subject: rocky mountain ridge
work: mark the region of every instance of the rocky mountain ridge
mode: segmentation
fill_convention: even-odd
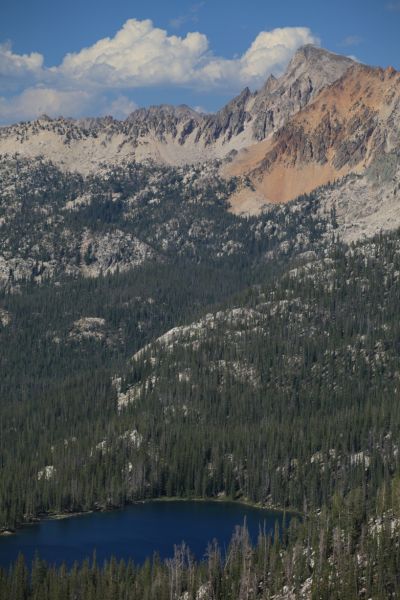
[[[289,117],[305,106],[322,89],[337,79],[353,64],[352,60],[312,46],[305,46],[296,53],[283,76],[277,79],[272,75],[258,92],[252,92],[247,88],[215,114],[201,114],[186,106],[174,106],[164,105],[138,109],[122,122],[110,117],[80,119],[76,120],[63,118],[54,119],[44,116],[34,121],[0,128],[0,154],[18,154],[29,157],[43,156],[54,161],[63,169],[86,173],[95,171],[101,163],[114,164],[126,159],[140,161],[151,159],[157,162],[176,165],[224,157],[270,135],[284,124]]]
[[[318,187],[340,180],[350,173],[363,174],[374,161],[400,148],[400,74],[392,68],[385,69],[356,65],[346,71],[342,77],[324,89],[306,106],[295,114],[272,136],[242,151],[225,170],[229,176],[244,176],[252,183],[252,190],[247,189],[233,200],[233,206],[239,210],[244,197],[248,203],[250,195],[255,195],[255,206],[268,202],[278,203],[292,200],[302,194],[309,193]]]

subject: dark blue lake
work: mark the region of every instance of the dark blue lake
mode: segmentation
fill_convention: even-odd
[[[245,519],[252,538],[255,542],[260,528],[273,533],[276,521],[282,522],[283,514],[227,502],[180,502],[156,501],[133,505],[118,511],[89,514],[61,520],[49,520],[22,528],[16,535],[0,537],[0,565],[7,566],[15,560],[21,551],[29,564],[37,550],[41,558],[51,563],[60,564],[65,561],[69,565],[92,555],[95,549],[99,564],[114,555],[119,559],[133,559],[136,563],[141,563],[156,552],[163,558],[172,557],[175,545],[185,541],[195,556],[199,559],[203,557],[209,541],[217,539],[223,551],[228,545],[236,525],[243,525]]]

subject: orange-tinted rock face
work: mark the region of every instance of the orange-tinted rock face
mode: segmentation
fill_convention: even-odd
[[[388,77],[393,77],[397,72],[394,68],[393,66],[389,66],[385,71],[385,75]]]
[[[252,146],[239,154],[227,170],[230,175],[245,175],[250,178],[260,203],[271,202],[285,202],[344,176],[351,172],[362,172],[369,163],[382,152],[388,152],[400,144],[400,74],[390,67],[385,70],[357,65],[347,71],[345,75],[335,83],[321,91],[314,101],[290,119],[273,137]],[[235,211],[239,212],[238,201],[234,198]]]

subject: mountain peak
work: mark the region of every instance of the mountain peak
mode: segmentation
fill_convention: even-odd
[[[262,87],[259,92],[259,94],[267,94],[271,92],[275,85],[277,81],[276,77],[272,74],[267,78],[267,80],[266,81]]]
[[[306,106],[320,90],[329,85],[341,77],[349,68],[357,63],[344,56],[338,55],[311,44],[307,44],[299,48],[290,62],[285,73],[277,79],[271,75],[256,95],[253,112],[255,116],[253,123],[253,132],[254,138],[260,141],[285,124],[289,116]]]
[[[252,95],[250,89],[246,86],[240,93],[231,100],[221,109],[217,112],[226,112],[227,110],[231,110],[237,107],[241,107],[245,105],[247,101],[250,97]]]
[[[45,113],[42,113],[37,119],[37,121],[46,121],[50,122],[54,120],[53,119]]]
[[[271,115],[275,129],[275,135],[265,142],[248,148],[232,162],[228,171],[230,175],[250,177],[259,202],[285,202],[354,173],[361,175],[378,159],[393,152],[398,152],[400,136],[400,74],[389,68],[385,70],[352,62],[341,77],[337,77],[346,62],[333,65],[329,62],[331,70],[324,64],[318,69],[305,68],[285,75],[281,80],[285,82],[285,88],[278,87],[274,94],[279,96],[279,116],[282,115],[283,102],[287,100],[285,121],[280,129],[276,128],[276,112]],[[327,85],[326,72],[335,73],[336,80]],[[261,130],[260,140],[265,138],[265,130]],[[293,101],[297,103],[293,111]],[[316,85],[320,91],[315,93]]]
[[[302,55],[308,58],[312,57],[313,56],[319,56],[329,54],[335,54],[331,52],[314,44],[309,43],[299,47],[295,54],[297,54]]]
[[[388,66],[385,70],[385,75],[389,78],[393,77],[397,72],[395,68],[392,66]]]
[[[294,55],[288,66],[287,73],[290,73],[296,71],[300,68],[302,70],[309,70],[315,68],[321,68],[325,71],[329,71],[338,67],[339,66],[344,66],[347,68],[356,63],[351,58],[338,54],[311,44],[307,44],[299,48]]]

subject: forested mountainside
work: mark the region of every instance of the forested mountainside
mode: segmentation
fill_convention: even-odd
[[[34,287],[29,283],[19,295],[2,295],[2,444],[1,501],[3,525],[12,525],[46,510],[79,510],[97,506],[117,506],[129,500],[160,495],[240,495],[272,505],[315,508],[330,502],[335,493],[345,493],[361,485],[372,503],[379,487],[398,465],[398,350],[399,237],[397,233],[346,250],[333,244],[323,257],[312,253],[282,263],[279,271],[273,274],[230,263],[211,266],[166,265],[142,268],[138,273]],[[40,475],[50,465],[50,476]],[[20,478],[13,477],[18,464]]]
[[[164,204],[136,217],[137,228],[141,235],[166,228],[159,247],[162,260],[149,260],[130,272],[119,269],[92,277],[59,273],[57,279],[28,277],[17,282],[10,276],[3,288],[0,303],[2,314],[2,371],[5,375],[1,382],[2,410],[12,420],[5,425],[2,437],[4,466],[11,460],[13,465],[2,470],[6,480],[0,487],[4,494],[5,522],[12,524],[43,510],[35,503],[27,510],[25,491],[10,490],[9,485],[43,485],[37,473],[50,463],[59,441],[72,452],[82,443],[89,443],[84,456],[89,456],[98,444],[102,445],[115,418],[121,425],[126,417],[116,409],[118,376],[129,372],[128,359],[142,348],[173,327],[188,324],[214,309],[233,302],[236,294],[274,276],[296,255],[322,257],[327,249],[323,236],[332,225],[318,218],[311,208],[313,198],[300,199],[298,205],[278,208],[260,218],[244,220],[229,214],[215,202],[210,210],[207,203],[184,207],[178,195],[165,200]],[[38,448],[43,444],[43,451],[32,473],[26,449],[33,443]],[[15,460],[20,462],[21,479],[12,478]],[[168,226],[164,211],[170,210],[176,215],[173,225]],[[83,469],[77,464],[80,483],[84,482]],[[26,425],[31,416],[37,425],[32,429]],[[116,220],[124,221],[116,205]],[[173,244],[172,251],[166,246],[170,235]],[[15,498],[10,505],[7,500],[9,493]],[[92,438],[96,429],[102,439]],[[44,426],[43,436],[35,427]],[[103,424],[98,430],[97,419]],[[157,215],[162,219],[153,223]]]
[[[236,181],[218,178],[218,163],[207,163],[197,166],[172,167],[133,163],[104,168],[95,175],[84,177],[77,174],[64,173],[49,161],[3,158],[0,162],[1,217],[0,240],[0,287],[16,289],[21,281],[30,280],[40,282],[65,275],[91,277],[130,270],[139,265],[185,258],[198,262],[219,260],[226,256],[251,263],[262,255],[271,261],[275,255],[287,253],[290,247],[300,251],[323,232],[325,220],[315,213],[319,202],[301,201],[293,207],[283,207],[265,215],[260,219],[243,220],[227,212],[229,194],[235,189]]]
[[[399,338],[400,232],[394,232],[348,247],[332,241],[321,251],[284,254],[273,271],[259,262],[252,266],[226,257],[206,266],[185,261],[143,266],[134,272],[101,276],[96,279],[62,279],[57,285],[26,283],[17,294],[2,291],[2,384],[1,457],[1,520],[4,528],[51,511],[74,511],[116,507],[137,499],[161,496],[246,498],[272,506],[298,508],[303,521],[279,542],[263,541],[257,550],[236,548],[242,566],[234,572],[218,558],[212,580],[208,567],[199,565],[191,585],[183,574],[178,586],[181,592],[216,585],[215,598],[231,597],[249,576],[260,583],[247,597],[285,597],[285,585],[300,597],[333,597],[351,597],[362,588],[382,599],[397,586],[397,552],[399,455]],[[159,589],[139,570],[120,566],[116,584],[156,598]],[[41,584],[49,590],[60,584],[59,576],[41,567]],[[63,585],[83,586],[85,571],[71,575]],[[111,563],[93,585],[106,585],[116,564]],[[162,579],[169,574],[167,565],[155,564],[152,572]],[[2,585],[17,585],[10,580],[2,574]],[[257,562],[263,547],[269,557]]]
[[[284,76],[269,80],[257,94],[246,91],[215,116],[199,115],[186,108],[160,107],[134,113],[127,121],[46,119],[0,129],[0,529],[4,532],[51,513],[112,509],[139,500],[161,496],[227,498],[298,511],[302,515],[279,540],[261,539],[252,549],[244,531],[236,535],[227,559],[211,549],[208,562],[195,564],[179,554],[168,564],[87,566],[57,572],[36,561],[33,580],[29,580],[22,559],[8,575],[0,569],[0,594],[14,598],[127,597],[207,600],[213,598],[388,598],[398,594],[399,473],[400,413],[399,404],[400,184],[398,127],[399,77],[393,70],[371,69],[310,46],[297,52]],[[303,181],[310,175],[312,186],[289,202],[268,203],[261,186],[283,180],[287,172]],[[315,171],[333,168],[331,179],[319,178]]]
[[[239,218],[229,211],[230,198],[237,191],[251,194],[251,183],[232,178],[221,178],[218,173],[219,163],[215,161],[193,166],[170,167],[149,163],[126,163],[111,167],[105,166],[95,175],[84,176],[63,172],[51,162],[42,159],[0,158],[0,289],[16,290],[26,281],[45,282],[67,276],[97,277],[117,272],[127,272],[139,266],[154,263],[162,264],[177,258],[198,262],[221,261],[223,257],[249,264],[259,261],[275,264],[280,256],[303,252],[325,243],[334,229],[336,237],[348,242],[382,231],[394,229],[400,224],[400,171],[398,150],[380,157],[371,164],[363,175],[351,175],[286,205],[266,205],[261,216]]]

